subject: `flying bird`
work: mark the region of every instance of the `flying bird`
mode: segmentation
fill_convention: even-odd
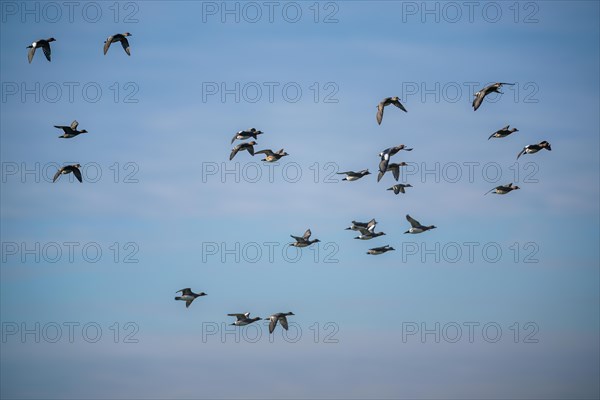
[[[236,145],[232,150],[229,160],[232,160],[239,151],[248,151],[253,157],[254,155],[254,147],[252,147],[258,143],[254,141],[250,141],[252,142],[246,142]]]
[[[393,190],[393,191],[396,195],[400,193],[405,193],[405,188],[410,187],[412,187],[412,185],[408,184],[396,184],[386,190]]]
[[[506,194],[512,191],[512,190],[516,190],[520,189],[519,187],[514,185],[510,183],[511,184],[498,186],[485,193],[484,195],[486,195],[491,192],[502,195]]]
[[[352,221],[352,225],[349,227],[345,228],[345,230],[350,230],[359,231],[361,227],[362,228],[368,229],[375,226],[378,222],[374,219],[373,219],[366,223],[362,222]]]
[[[391,171],[395,180],[397,181],[399,180],[400,172],[400,167],[405,166],[409,165],[408,164],[404,162],[399,162],[401,163],[393,163],[387,164],[387,168],[383,172],[379,170],[377,182],[378,180],[378,183],[387,171]],[[383,168],[386,162],[387,161],[381,160],[379,168]]]
[[[30,45],[26,47],[30,49],[28,52],[28,59],[29,63],[31,63],[37,48],[42,48],[44,54],[46,58],[50,63],[51,59],[51,50],[50,43],[57,40],[53,38],[45,39],[40,39],[34,42]]]
[[[379,153],[380,160],[379,167],[379,172],[377,181],[379,182],[383,176],[388,170],[388,164],[391,157],[397,153],[402,150],[408,151],[412,151],[412,148],[406,148],[405,144],[400,144],[400,145],[385,149]],[[396,175],[399,177],[399,170],[396,172],[392,170],[397,181]],[[399,164],[398,163],[398,167],[408,165],[403,162]]]
[[[185,288],[175,292],[177,293],[181,292],[183,294],[180,296],[178,296],[173,299],[177,300],[184,301],[186,302],[186,308],[188,308],[191,304],[197,297],[206,296],[207,294],[203,292],[197,293],[191,292],[193,291],[189,288]]]
[[[517,158],[518,160],[520,156],[524,154],[532,154],[536,153],[541,150],[544,149],[551,151],[551,145],[547,141],[543,141],[538,144],[534,144],[525,146],[518,155]]]
[[[392,251],[395,250],[394,248],[388,245],[384,246],[370,249],[367,251],[367,254],[374,255],[379,255],[384,253],[388,251]]]
[[[285,156],[286,156],[290,155],[282,149],[278,150],[277,152],[273,152],[273,151],[269,149],[268,149],[257,151],[253,154],[265,154],[265,158],[260,161],[270,162],[274,162]]]
[[[128,32],[121,34],[116,34],[108,37],[106,41],[104,43],[104,55],[106,55],[109,48],[112,43],[120,42],[124,50],[129,57],[130,55],[130,46],[127,37],[132,36],[132,34]]]
[[[294,237],[295,242],[290,244],[290,246],[292,246],[300,248],[309,246],[314,243],[320,242],[320,240],[318,239],[310,240],[310,238],[311,234],[312,234],[310,229],[307,229],[302,237],[294,236],[295,235],[290,235],[293,239]]]
[[[391,104],[392,104],[401,109],[402,111],[407,112],[406,108],[401,104],[399,97],[395,96],[397,97],[388,97],[382,100],[377,106],[378,111],[376,116],[377,122],[380,125],[382,121],[384,110],[385,107]]]
[[[260,317],[250,318],[249,317],[250,313],[248,311],[247,313],[240,314],[242,313],[237,313],[227,314],[228,316],[232,316],[236,317],[236,321],[230,325],[240,326],[244,326],[252,323],[261,319]]]
[[[286,313],[277,313],[272,315],[267,319],[271,322],[269,322],[269,333],[272,334],[278,322],[280,323],[282,327],[286,330],[288,330],[288,325],[287,316],[291,316],[296,315],[292,312],[288,312]]]
[[[82,175],[80,170],[81,166],[80,164],[75,164],[73,165],[67,165],[60,168],[55,174],[53,178],[53,182],[57,182],[56,181],[61,175],[65,174],[73,173],[79,182],[82,182]]]
[[[353,239],[365,240],[369,240],[379,236],[385,235],[385,233],[383,232],[376,232],[374,231],[375,227],[375,225],[373,225],[367,228],[359,228],[359,230],[361,234]]]
[[[479,108],[482,103],[484,98],[491,93],[497,93],[504,94],[498,90],[504,85],[514,85],[514,83],[499,82],[487,86],[480,90],[474,94],[475,97],[472,104],[475,112]]]
[[[492,138],[492,137],[497,138],[502,138],[506,137],[515,132],[518,132],[518,129],[515,128],[509,129],[510,125],[508,125],[495,132],[489,136],[488,140]]]
[[[346,175],[347,176],[341,180],[346,181],[354,181],[359,179],[365,176],[370,174],[370,173],[367,168],[366,170],[362,170],[357,172],[352,171],[340,172],[336,174]]]
[[[254,128],[244,131],[238,131],[234,136],[231,141],[231,144],[233,144],[235,140],[245,140],[251,138],[257,139],[258,134],[259,135],[264,133],[263,132]]]
[[[411,225],[411,228],[405,232],[404,233],[416,234],[424,232],[428,230],[434,229],[437,227],[433,225],[427,226],[425,226],[421,225],[418,221],[414,219],[407,214],[406,218]]]
[[[80,130],[82,131],[77,130],[78,125],[78,121],[74,120],[70,126],[54,126],[55,128],[62,129],[64,133],[58,138],[72,138],[80,134],[84,133],[88,133],[88,131],[86,130]]]

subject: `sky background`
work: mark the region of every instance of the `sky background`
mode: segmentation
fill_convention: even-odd
[[[1,398],[599,398],[599,293],[599,3],[594,1],[476,2],[471,16],[462,2],[275,2],[272,17],[264,2],[79,2],[71,17],[63,3],[2,2],[0,67],[2,87],[0,130],[2,258],[0,272],[2,338],[0,390]],[[285,149],[290,155],[271,168],[245,152],[228,161],[233,133],[253,127],[263,131],[256,149]],[[393,195],[391,173],[376,183],[379,151],[401,143],[415,149],[392,158],[409,163],[401,181],[414,185],[405,194]],[[225,314],[247,312],[264,318],[275,312],[294,311],[286,338],[279,326],[271,340],[263,321],[243,329],[225,326],[233,320]],[[367,221],[373,217],[386,235],[369,241],[353,240],[357,233],[344,230],[352,220]],[[487,98],[476,113],[471,109],[472,93],[497,80],[517,84]],[[40,51],[28,65],[26,46],[36,39],[54,37],[50,64]],[[376,104],[387,96],[400,96],[409,113],[387,107],[381,127],[375,122]],[[59,165],[78,162],[84,166],[83,184],[66,175],[52,185],[51,178]],[[116,43],[103,56],[103,40],[116,32],[130,32],[131,58]],[[188,308],[172,299],[176,290],[187,287],[208,293]],[[291,251],[289,234],[300,235],[309,227],[320,245]],[[74,118],[91,133],[64,141],[53,125],[69,125]],[[405,214],[438,229],[418,235],[402,235],[409,227]],[[356,182],[342,182],[336,172],[369,168],[373,174]],[[549,140],[553,149],[515,159],[523,146]],[[482,195],[495,186],[512,182],[522,188],[505,196]],[[486,140],[490,134],[508,124],[520,130],[505,139]],[[378,256],[366,255],[367,249],[388,244],[397,250]],[[71,341],[67,324],[75,324]]]

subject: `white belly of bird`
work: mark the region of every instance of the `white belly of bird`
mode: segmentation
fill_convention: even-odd
[[[410,228],[409,231],[411,234],[416,234],[424,232],[424,230],[420,228]]]
[[[348,176],[346,179],[349,181],[353,181],[359,179],[359,177],[352,176]]]
[[[191,296],[187,295],[185,296],[181,296],[181,300],[184,301],[191,301],[195,299]]]

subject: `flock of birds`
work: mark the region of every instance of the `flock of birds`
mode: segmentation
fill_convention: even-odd
[[[245,151],[251,155],[264,154],[263,162],[275,162],[288,155],[283,148],[277,151],[266,149],[255,151],[254,147],[257,143],[258,136],[264,134],[261,130],[251,129],[237,132],[230,141],[232,145],[236,140],[243,141],[232,148],[229,158],[230,162],[239,153]],[[387,172],[391,172],[397,183],[400,175],[400,168],[408,164],[404,162],[391,163],[391,158],[401,151],[412,151],[413,149],[401,144],[385,149],[379,153],[380,160],[378,168],[377,182],[379,182]],[[367,222],[352,221],[351,226],[345,229],[361,233],[353,239],[368,240],[385,235],[385,232],[375,232],[377,221],[373,219]],[[498,82],[485,87],[474,94],[475,98],[472,105],[475,112],[481,105],[486,96],[492,93],[502,93],[499,89],[504,85],[514,85],[506,82]],[[50,43],[56,41],[54,38],[36,40],[29,46],[28,59],[31,64],[37,48],[41,48],[47,60],[51,62],[51,50]],[[404,112],[408,112],[398,97],[386,97],[377,105],[376,122],[381,125],[386,107],[393,105]],[[130,46],[127,37],[132,36],[129,32],[109,36],[104,43],[103,51],[105,56],[112,43],[120,42],[126,54],[131,55]],[[319,239],[311,239],[312,232],[308,228],[302,236],[289,235],[295,240],[289,245],[299,248],[307,247],[319,242]],[[84,130],[78,130],[79,123],[75,120],[68,126],[54,125],[64,133],[59,138],[71,139],[88,132]],[[54,175],[53,183],[62,175],[73,173],[79,182],[83,182],[80,163],[62,166]],[[291,312],[285,313],[275,313],[269,316],[269,332],[272,334],[278,322],[286,331],[288,327],[287,317],[295,314]],[[411,227],[404,234],[418,234],[437,228],[433,225],[424,225],[407,214],[406,218]],[[197,297],[207,296],[205,292],[195,293],[188,287],[175,292],[182,294],[174,299],[185,302],[187,309]],[[226,315],[237,318],[231,325],[240,326],[248,325],[263,318],[257,317],[250,318],[250,313],[231,313]],[[550,145],[546,140],[542,142],[525,146],[518,154],[517,159],[524,154],[533,154],[543,149],[552,150]],[[347,171],[338,173],[346,176],[341,181],[356,181],[370,174],[369,169],[357,171]],[[488,140],[494,138],[504,138],[519,130],[508,125],[489,136]],[[511,183],[493,188],[485,194],[492,192],[498,194],[503,195],[520,188]],[[379,255],[396,249],[388,245],[368,249],[367,254],[372,255]],[[394,194],[405,193],[405,189],[413,186],[409,184],[402,184],[398,183],[389,188]]]

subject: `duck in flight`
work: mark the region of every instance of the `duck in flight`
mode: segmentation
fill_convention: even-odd
[[[498,90],[504,85],[514,85],[514,83],[498,82],[493,84],[492,84],[485,87],[474,94],[475,97],[472,104],[474,111],[478,109],[482,103],[484,98],[491,93],[495,93],[504,94]]]
[[[50,63],[51,59],[51,50],[50,43],[57,40],[53,38],[45,39],[40,39],[34,42],[30,45],[26,47],[29,48],[28,55],[28,59],[29,63],[31,63],[37,48],[41,48],[46,58]]]
[[[277,313],[272,315],[267,319],[271,322],[269,322],[269,333],[272,334],[278,322],[280,323],[282,327],[286,330],[288,330],[288,325],[287,316],[291,316],[296,315],[292,312],[288,312],[286,313]]]
[[[311,234],[312,234],[310,229],[307,229],[302,237],[294,236],[295,235],[290,235],[295,241],[296,242],[290,244],[290,246],[292,246],[300,248],[309,246],[320,241],[319,239],[310,240],[310,238]]]
[[[236,145],[232,150],[229,160],[232,160],[239,151],[248,151],[253,157],[254,155],[254,146],[258,143],[254,141],[250,141],[252,142],[247,142]]]
[[[377,220],[373,219],[368,222],[364,223],[365,222],[352,221],[352,225],[349,227],[345,228],[345,230],[349,230],[358,231],[361,229],[359,228],[369,229],[377,224]]]
[[[232,316],[236,317],[236,321],[230,325],[240,326],[244,326],[252,323],[261,319],[260,317],[250,318],[249,317],[250,314],[251,313],[247,312],[242,314],[240,313],[235,313],[227,314],[228,316]]]
[[[379,172],[377,181],[379,182],[385,173],[389,170],[388,165],[391,157],[397,153],[402,150],[408,151],[412,151],[412,148],[407,148],[404,144],[400,144],[400,145],[385,149],[379,153],[380,160],[379,167]],[[398,181],[397,175],[399,178],[399,167],[408,165],[403,162],[399,163],[401,164],[394,165],[394,168],[398,168],[397,172],[391,169],[394,174],[394,176]]]
[[[534,144],[525,146],[517,156],[518,160],[520,156],[524,154],[532,154],[536,153],[541,150],[544,149],[551,151],[551,147],[550,143],[546,141],[543,141],[538,144]]]
[[[195,299],[202,296],[206,296],[207,294],[203,292],[197,293],[191,292],[193,291],[189,288],[185,288],[175,292],[177,293],[181,292],[181,296],[178,296],[173,299],[180,301],[185,301],[186,303],[186,308],[188,308]]]
[[[86,130],[80,130],[82,131],[77,130],[78,125],[78,121],[74,120],[70,126],[54,126],[55,128],[62,129],[64,133],[58,138],[72,138],[80,134],[87,133],[89,132]]]
[[[395,96],[396,97],[388,97],[382,100],[377,106],[377,112],[376,116],[377,122],[380,126],[382,121],[385,107],[392,104],[400,109],[405,112],[407,112],[406,108],[401,104],[399,97]]]
[[[80,170],[81,166],[80,164],[75,164],[71,165],[67,165],[60,168],[55,174],[53,178],[53,182],[57,182],[56,181],[61,175],[65,174],[73,173],[77,180],[81,183],[82,181],[82,175]]]
[[[346,175],[347,176],[341,180],[346,181],[354,181],[359,179],[365,176],[370,174],[370,173],[367,168],[366,170],[362,170],[357,172],[352,171],[340,172],[336,174]]]
[[[273,152],[273,151],[269,149],[268,149],[257,151],[253,154],[265,154],[265,158],[260,161],[270,162],[274,162],[277,161],[283,157],[290,155],[282,149],[278,150],[277,152]]]
[[[251,128],[251,129],[243,131],[238,131],[234,136],[231,141],[231,144],[233,144],[235,140],[245,140],[250,138],[254,138],[256,140],[258,135],[263,134],[263,132],[254,128]]]
[[[404,233],[416,234],[424,232],[428,230],[434,229],[437,227],[433,225],[428,226],[424,226],[414,219],[407,214],[406,218],[411,225],[411,228],[405,232]]]
[[[379,236],[385,235],[385,233],[383,232],[376,232],[374,231],[375,227],[375,225],[373,225],[367,228],[359,228],[359,230],[361,234],[353,239],[365,240],[369,240]]]
[[[520,189],[519,187],[514,185],[510,183],[511,184],[498,186],[485,193],[484,195],[486,195],[489,193],[493,192],[496,194],[504,195],[512,191],[512,190],[516,190]]]
[[[410,187],[412,187],[412,185],[408,184],[396,184],[386,190],[393,190],[394,194],[405,193],[405,188]]]
[[[379,255],[384,253],[388,251],[392,251],[395,250],[394,248],[388,245],[384,246],[370,249],[367,251],[367,254],[374,255]]]
[[[112,43],[120,42],[124,50],[129,57],[130,55],[130,46],[127,37],[132,36],[132,34],[128,32],[121,34],[116,34],[108,37],[106,41],[104,43],[104,55],[106,55],[109,48]]]
[[[508,125],[495,132],[489,136],[488,140],[492,138],[492,137],[497,138],[502,138],[506,137],[515,132],[518,132],[518,129],[514,128],[509,129],[510,125]]]

